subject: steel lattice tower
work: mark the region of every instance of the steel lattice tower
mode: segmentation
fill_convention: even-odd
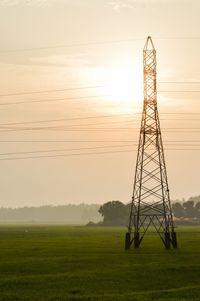
[[[128,250],[133,242],[135,248],[139,247],[143,239],[143,238],[150,226],[153,226],[154,230],[158,233],[166,248],[169,249],[171,245],[175,248],[177,248],[176,234],[174,228],[170,199],[164,154],[157,104],[156,71],[156,52],[151,37],[148,37],[143,51],[144,79],[144,100],[142,117],[137,158],[133,193],[130,216],[128,230],[125,241],[125,248]]]

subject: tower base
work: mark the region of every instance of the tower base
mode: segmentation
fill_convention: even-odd
[[[125,235],[125,250],[126,250],[130,249],[131,243],[130,237],[130,233],[128,231]]]
[[[176,232],[172,231],[171,236],[171,241],[174,249],[175,248],[176,249],[178,247],[177,243],[177,239]]]

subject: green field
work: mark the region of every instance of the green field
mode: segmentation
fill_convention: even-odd
[[[124,251],[124,234],[126,229],[118,228],[97,228],[58,226],[0,226],[0,301],[27,300],[31,301],[94,300],[116,301],[120,300],[154,300],[158,301],[163,300],[200,300],[200,233],[200,228],[179,228],[178,236],[179,248],[175,250],[165,251],[159,238],[150,233],[143,242],[140,250]]]

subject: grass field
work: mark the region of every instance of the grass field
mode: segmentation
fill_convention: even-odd
[[[143,242],[140,250],[124,251],[124,234],[126,229],[118,228],[98,228],[55,226],[0,226],[0,301],[12,301],[21,300],[38,301],[89,300],[116,301],[129,300],[146,301],[153,300],[160,301],[191,300],[200,300],[200,233],[200,228],[180,228],[178,236],[179,248],[175,250],[166,251],[157,236],[149,234]]]

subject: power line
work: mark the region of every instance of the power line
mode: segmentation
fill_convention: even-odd
[[[138,140],[0,140],[0,143],[138,143]],[[176,142],[185,143],[195,143],[199,142],[200,144],[200,140],[165,140],[166,143],[178,143]]]
[[[200,115],[200,112],[176,112],[178,113],[174,112],[165,112],[167,113],[162,112],[158,114],[161,115],[171,115],[169,114],[174,115]]]
[[[138,119],[134,120],[135,119],[131,119],[129,120],[118,121],[114,121],[108,122],[110,121],[104,122],[89,123],[71,124],[67,124],[67,126],[73,127],[88,126],[99,125],[116,124],[135,123],[142,122]],[[0,122],[0,127],[2,127],[16,125],[32,124],[45,123],[55,122],[68,121],[67,117],[62,119],[60,119],[54,120],[56,119],[50,120],[33,121],[19,122],[1,123]],[[180,119],[159,119],[162,121],[184,121],[182,122],[191,121],[200,121],[200,118],[196,119],[182,119],[178,118]],[[61,125],[57,127],[62,127],[66,125]]]
[[[183,122],[188,121],[200,121],[200,118],[197,119],[196,117],[196,119],[192,118],[182,119],[184,118],[179,119],[181,118],[178,119],[174,118],[170,119],[172,118],[168,119],[162,119],[162,118],[159,120],[164,121],[185,121]]]
[[[56,89],[44,90],[26,91],[19,92],[7,93],[0,94],[0,97],[19,96],[35,94],[51,93],[60,92],[77,90],[92,89],[107,87],[109,87],[109,85],[95,85],[91,86],[87,86],[68,88]],[[165,81],[161,81],[157,83],[166,84],[200,84],[200,82],[183,82]]]
[[[42,156],[42,155],[37,156],[19,157],[4,158],[0,158],[0,161],[4,161],[19,160],[33,159],[46,158],[64,157],[82,156],[94,155],[105,154],[123,153],[127,153],[136,152],[138,151],[136,149],[132,149],[130,150],[124,150],[112,151],[98,152],[80,153],[64,154],[46,155]],[[200,149],[185,149],[182,148],[178,149],[165,149],[165,151],[200,151]]]
[[[8,123],[0,123],[0,126],[7,126],[8,125],[38,124],[38,123],[62,122],[62,121],[88,120],[88,119],[112,118],[112,117],[119,117],[127,116],[132,118],[134,115],[138,115],[139,113],[133,113],[133,114],[112,114],[112,115],[96,115],[97,116],[75,117],[75,118],[60,118],[60,119],[49,119],[45,120],[22,121],[22,122],[8,122]],[[184,119],[182,118],[177,119],[177,118],[167,118],[167,119],[161,118],[162,121],[200,121],[200,118],[197,119],[194,119],[194,118],[189,119]],[[131,119],[132,120],[116,121],[116,122],[104,122],[105,123],[140,122],[140,119],[136,120],[135,119]],[[103,124],[103,123],[84,124],[84,125],[97,125],[97,124]],[[83,124],[73,124],[73,126],[78,126]],[[160,114],[174,114],[174,113],[160,113]],[[200,114],[200,113],[189,113],[189,114]],[[182,114],[182,113],[175,113],[176,115]],[[183,113],[185,115],[185,113]],[[186,113],[188,115],[188,114]]]
[[[199,40],[200,38],[200,37],[196,36],[197,37],[156,37],[158,38],[154,37],[155,40]]]
[[[43,123],[58,122],[67,121],[84,120],[93,119],[106,118],[119,117],[124,116],[133,118],[132,117],[135,115],[142,115],[139,113],[133,113],[131,114],[122,114],[102,115],[91,116],[81,117],[68,118],[52,119],[38,120],[28,121],[16,122],[0,123],[0,126],[14,125],[33,124]],[[181,121],[194,120],[199,121],[200,119],[200,118],[196,119],[193,118],[191,119],[186,118],[188,119],[178,118],[180,119],[174,118],[170,118],[164,119],[166,118],[162,118],[159,120],[166,121]],[[169,113],[160,113],[160,115],[165,115],[169,114],[176,115],[190,115],[194,114],[196,115],[200,115],[200,113],[176,113],[173,112]],[[140,119],[136,120],[134,119],[130,119],[132,120],[116,121],[116,123],[129,122],[140,122]],[[80,124],[73,124],[73,126],[78,126],[82,124]],[[83,124],[86,125],[94,125],[94,124]],[[95,125],[98,124],[101,124],[99,123],[95,123]],[[108,123],[112,123],[110,122],[105,122]]]
[[[91,95],[87,96],[71,97],[62,98],[50,99],[34,100],[25,101],[11,102],[0,103],[0,106],[17,105],[35,103],[52,102],[62,101],[67,100],[75,100],[84,99],[95,98],[99,98],[109,96],[109,94],[103,95]]]
[[[83,99],[98,98],[102,98],[107,97],[112,95],[110,94],[104,94],[100,95],[92,95],[84,96],[68,97],[51,99],[47,98],[49,99],[31,100],[25,101],[9,102],[0,103],[0,106],[8,106],[12,105],[31,104],[41,103],[48,102],[55,102],[69,100],[78,100]],[[165,90],[167,91],[161,90],[163,91],[157,91],[160,93],[180,93],[199,93],[200,91],[200,90],[192,91],[175,91]]]
[[[199,149],[195,148],[190,148],[192,149],[184,148],[186,149],[182,148],[170,148],[172,149],[169,148],[165,149],[164,147],[164,150],[169,151],[200,151],[200,147]]]
[[[165,84],[200,84],[200,82],[196,81],[187,81],[189,82],[183,81],[159,81],[156,83]]]
[[[139,120],[126,120],[122,121],[116,121],[106,122],[90,123],[72,124],[66,125],[68,126],[77,127],[82,126],[101,125],[108,124],[129,123],[139,122]],[[56,120],[51,120],[35,121],[31,122],[31,121],[26,122],[22,122],[6,123],[1,123],[0,126],[1,127],[12,125],[17,125],[30,124],[47,123],[53,122],[68,121],[68,119],[60,119]],[[196,119],[199,120],[200,120],[200,119]]]
[[[167,92],[171,93],[175,93],[173,92],[178,93],[199,93],[200,91],[200,90],[158,90],[158,93],[169,93]]]
[[[100,128],[77,128],[62,126],[50,126],[48,127],[35,127],[25,128],[3,127],[3,128],[0,132],[11,132],[16,131],[14,132],[21,131],[54,131],[83,132],[96,132],[100,131],[101,132],[130,131],[130,132],[135,131],[139,131],[139,128],[125,127],[118,127],[104,128],[106,127]],[[163,132],[176,132],[180,133],[189,132],[198,132],[200,129],[200,127],[195,127],[197,128],[163,128],[161,129],[165,131]]]
[[[137,146],[136,140],[135,143],[122,145],[109,145],[90,147],[85,147],[73,148],[55,149],[43,150],[26,151],[14,152],[10,152],[0,153],[0,156],[20,155],[29,154],[42,153],[61,152],[82,151],[80,150],[91,150],[109,148],[121,148],[133,146]],[[165,143],[165,145],[173,146],[183,146],[192,147],[190,146],[199,147],[200,145],[200,144],[194,144],[190,145],[186,144],[169,144]],[[174,148],[172,149],[167,149],[170,150],[175,150]],[[192,149],[182,149],[185,150],[190,150]],[[195,148],[194,150],[200,150]]]
[[[79,87],[69,88],[57,89],[45,90],[29,91],[17,92],[2,94],[0,94],[0,97],[15,96],[29,95],[34,94],[51,93],[67,91],[79,90],[88,89],[93,89],[105,87],[105,85],[97,85],[95,86],[87,86]]]
[[[73,151],[88,150],[100,149],[109,148],[117,148],[133,146],[137,146],[137,144],[128,144],[126,145],[115,145],[113,146],[111,145],[91,147],[76,148],[64,149],[56,149],[44,150],[28,151],[16,152],[12,152],[0,153],[0,156],[15,155],[27,154],[40,153],[60,152],[64,152],[65,151],[69,152]]]
[[[94,116],[78,117],[67,118],[55,119],[42,120],[34,121],[36,120],[32,121],[19,122],[5,123],[0,124],[0,126],[9,125],[29,124],[38,123],[45,123],[54,122],[67,121],[84,120],[92,119],[107,118],[128,116],[132,117],[134,115],[130,114],[114,114],[108,115],[108,114],[106,115],[96,115]],[[139,113],[135,113],[133,114],[137,114]]]
[[[112,141],[114,140],[0,140],[0,143],[116,143],[126,142],[128,143],[137,142],[139,141],[129,140],[118,140]]]
[[[131,42],[135,41],[144,40],[141,38],[136,39],[132,38],[133,39],[124,39],[118,40],[104,41],[94,42],[78,43],[61,45],[49,46],[36,47],[28,48],[10,49],[4,50],[0,50],[1,55],[2,54],[7,53],[24,52],[31,51],[43,50],[54,49],[65,48],[69,48],[87,46],[92,46],[110,44],[114,44]]]
[[[135,150],[130,150],[126,151],[122,150],[120,151],[114,151],[98,152],[83,153],[67,154],[61,154],[53,155],[37,156],[21,157],[4,158],[0,158],[0,161],[17,160],[31,159],[46,158],[62,157],[75,156],[82,156],[89,155],[106,154],[110,154],[117,153],[130,152],[137,151]]]
[[[131,42],[137,41],[141,41],[145,40],[142,38],[131,38],[129,39],[112,40],[108,41],[99,41],[93,42],[77,43],[67,44],[51,46],[46,46],[27,48],[10,49],[4,50],[0,50],[1,55],[2,54],[6,53],[25,52],[30,51],[47,50],[54,49],[67,48],[91,46],[110,44],[117,44]],[[156,40],[199,40],[200,38],[200,37],[196,36],[198,37],[161,37],[153,38]]]

